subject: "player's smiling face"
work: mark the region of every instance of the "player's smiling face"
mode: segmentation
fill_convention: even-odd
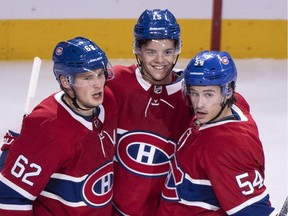
[[[192,104],[196,117],[200,124],[203,124],[208,122],[211,120],[216,117],[221,110],[221,105],[223,101],[223,96],[221,92],[221,88],[218,86],[191,86],[188,91],[189,93],[188,94],[191,100]],[[228,108],[226,107],[220,115],[215,119],[212,121],[216,121],[226,116],[227,114]]]
[[[138,56],[142,62],[142,66],[143,78],[148,82],[155,85],[160,85],[167,84],[171,83],[172,79],[171,69],[177,57],[175,44],[173,40],[169,39],[162,39],[160,40],[150,40],[147,44],[142,46],[140,50],[140,54]]]

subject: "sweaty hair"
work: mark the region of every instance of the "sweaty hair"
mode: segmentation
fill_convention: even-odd
[[[226,103],[228,107],[230,107],[234,104],[236,103],[236,98],[234,94],[235,90],[235,83],[234,81],[232,82],[228,85],[228,87],[230,90],[231,92],[232,90],[232,96],[228,99],[227,99]],[[223,88],[221,88],[221,91],[223,91]]]

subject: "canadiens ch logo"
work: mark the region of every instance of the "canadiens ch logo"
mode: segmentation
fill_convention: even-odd
[[[113,163],[114,162],[110,161],[90,175],[87,178],[84,183],[82,190],[82,194],[84,202],[88,205],[94,207],[101,207],[107,204],[111,201],[113,193],[112,191],[113,183]]]
[[[154,134],[149,133],[145,132],[137,132],[129,132],[123,135],[119,140],[118,145],[116,150],[119,163],[120,163],[127,169],[136,174],[153,177],[158,176],[162,176],[167,174],[169,170],[169,162],[175,151],[176,143],[172,142]]]
[[[171,159],[171,162],[172,168],[169,172],[166,179],[165,186],[162,192],[162,197],[165,199],[171,200],[178,201],[180,200],[177,192],[176,185],[181,185],[183,181],[184,177],[184,173],[180,167],[178,165],[175,156]]]

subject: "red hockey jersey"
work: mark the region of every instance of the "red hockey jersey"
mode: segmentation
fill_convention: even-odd
[[[129,67],[119,66],[114,66],[115,78],[107,84],[114,92],[119,108],[119,117],[117,133],[118,139],[116,150],[114,197],[113,201],[115,206],[122,214],[135,215],[154,215],[155,211],[160,200],[162,187],[164,187],[166,176],[169,170],[169,161],[174,154],[177,141],[186,128],[191,118],[188,106],[187,107],[183,101],[181,90],[182,78],[177,78],[176,74],[173,72],[175,82],[169,85],[161,86],[154,86],[146,82],[142,77],[135,65]]]
[[[275,209],[270,206],[269,195],[264,184],[264,155],[261,142],[259,138],[257,126],[249,113],[249,108],[244,100],[238,96],[237,106],[233,105],[232,108],[233,113],[237,120],[226,120],[200,126],[193,125],[186,130],[179,141],[178,145],[179,147],[171,163],[172,168],[163,191],[161,202],[157,216],[185,215],[209,215],[213,216],[222,215],[246,215],[257,216],[276,215]]]
[[[66,216],[71,215],[102,215],[111,215],[113,176],[113,158],[115,151],[117,116],[117,104],[111,91],[106,87],[104,97],[104,104],[99,106],[100,110],[99,116],[94,118],[91,123],[72,111],[61,99],[63,92],[56,93],[43,101],[24,119],[20,135],[11,146],[3,169],[0,175],[0,215],[39,215],[43,216],[48,215]]]

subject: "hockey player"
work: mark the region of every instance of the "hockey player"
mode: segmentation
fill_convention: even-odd
[[[234,92],[236,83],[237,71],[234,63],[228,52],[204,51],[194,57],[190,62],[184,72],[185,85],[183,89],[189,103],[193,108],[195,115],[191,125],[183,134],[178,143],[178,147],[175,157],[171,160],[172,168],[169,173],[162,197],[158,215],[164,216],[179,215],[214,215],[246,215],[257,216],[276,215],[274,208],[270,206],[268,193],[264,183],[264,155],[261,142],[259,139],[257,127],[249,112],[249,107],[244,98]],[[237,105],[235,105],[235,95],[237,100]]]
[[[183,78],[173,70],[181,50],[180,27],[172,13],[167,10],[145,10],[139,18],[137,23],[134,28],[134,51],[138,64],[129,66],[116,66],[113,68],[115,73],[115,78],[107,84],[113,90],[119,107],[118,136],[118,140],[116,150],[114,196],[115,215],[119,214],[143,216],[145,215],[149,216],[154,215],[160,200],[162,188],[164,187],[166,176],[169,170],[169,161],[173,155],[176,149],[176,143],[191,118],[188,107],[183,102],[181,90],[181,85]]]
[[[86,38],[79,37],[58,43],[53,52],[53,70],[62,90],[50,96],[41,102],[29,115],[24,118],[20,135],[12,142],[2,171],[0,175],[0,215],[39,215],[43,216],[48,215],[66,216],[71,215],[97,215],[106,216],[111,215],[112,205],[113,165],[113,158],[115,151],[115,141],[117,122],[117,105],[113,94],[105,85],[105,81],[113,77],[113,70],[104,52],[93,42]]]

